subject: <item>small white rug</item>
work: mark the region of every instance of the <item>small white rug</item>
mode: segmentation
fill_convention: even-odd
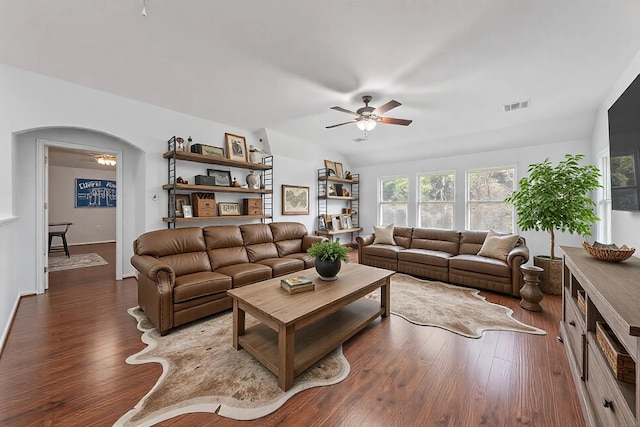
[[[48,271],[51,272],[73,269],[97,266],[109,264],[101,256],[96,253],[89,253],[85,254],[80,254],[72,255],[69,257],[63,256],[49,257],[49,264]]]

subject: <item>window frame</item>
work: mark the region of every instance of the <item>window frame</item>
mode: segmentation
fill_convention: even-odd
[[[454,168],[449,170],[433,172],[418,173],[416,177],[417,196],[416,211],[416,221],[417,227],[425,227],[421,222],[422,203],[429,204],[442,204],[446,203],[452,205],[452,218],[451,229],[456,229],[456,203],[457,198],[456,189],[457,172]],[[439,176],[442,175],[453,175],[453,201],[422,201],[421,184],[421,178],[425,176]]]
[[[467,230],[472,230],[471,223],[471,205],[476,202],[470,201],[471,184],[470,182],[472,173],[488,171],[495,171],[511,169],[513,170],[513,184],[511,192],[515,191],[519,180],[518,175],[518,170],[517,165],[505,165],[501,166],[494,166],[481,168],[465,169],[465,225]],[[507,231],[513,233],[518,233],[515,208],[516,207],[503,200],[501,201],[489,201],[489,203],[503,204],[511,206],[511,230],[499,230],[502,231]]]
[[[410,201],[411,197],[409,193],[410,191],[410,179],[408,175],[390,175],[386,176],[379,176],[377,182],[377,218],[376,222],[378,226],[386,225],[382,223],[383,216],[382,213],[382,206],[394,203],[406,203],[406,224],[395,224],[398,226],[402,226],[404,227],[409,226],[409,209]],[[396,179],[407,179],[407,200],[404,202],[385,202],[382,200],[383,182],[386,180],[393,180]]]

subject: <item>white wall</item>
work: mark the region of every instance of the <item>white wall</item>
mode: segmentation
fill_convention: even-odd
[[[608,149],[609,140],[609,136],[607,111],[635,78],[640,74],[640,51],[620,78],[612,87],[598,111],[592,139],[592,148],[594,154]],[[611,242],[616,243],[618,245],[626,244],[627,246],[636,248],[636,252],[633,256],[640,257],[640,212],[611,211]]]
[[[116,181],[116,170],[107,170],[74,168],[59,166],[49,166],[49,223],[69,222],[73,223],[66,235],[68,245],[104,242],[112,242],[116,240],[116,207],[87,208],[75,206],[75,178],[99,179]],[[60,244],[60,239],[54,239],[53,245]]]
[[[542,141],[536,146],[441,158],[428,158],[412,162],[362,168],[354,171],[360,173],[360,220],[366,234],[372,233],[372,226],[377,224],[377,194],[378,176],[408,176],[410,183],[410,211],[408,215],[408,226],[415,226],[417,222],[417,178],[418,174],[446,171],[456,171],[456,190],[455,229],[465,230],[466,169],[512,166],[516,168],[517,180],[527,175],[528,164],[544,161],[548,157],[554,164],[563,159],[565,154],[585,154],[584,165],[588,162],[592,165],[590,141],[566,141],[554,143]],[[549,233],[530,231],[520,233],[525,237],[532,256],[537,255],[550,255],[550,238]],[[556,237],[556,250],[561,245],[581,246],[582,236],[558,233]],[[416,206],[416,210],[411,210],[412,206]]]

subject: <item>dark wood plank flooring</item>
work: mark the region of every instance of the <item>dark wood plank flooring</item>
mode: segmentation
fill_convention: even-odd
[[[342,383],[329,387],[315,388],[299,393],[273,414],[251,422],[236,421],[205,413],[184,415],[159,424],[163,426],[226,426],[245,425],[268,426],[544,426],[581,427],[584,423],[562,344],[556,339],[561,311],[561,297],[546,295],[541,304],[545,312],[532,313],[519,308],[519,300],[483,291],[488,300],[512,308],[517,319],[546,330],[545,337],[509,332],[488,331],[479,339],[468,339],[437,328],[415,326],[396,316],[376,321],[344,345],[344,353],[351,364],[351,373]],[[115,244],[102,244],[71,248],[72,253],[97,252],[108,261],[109,265],[50,273],[50,288],[44,295],[23,297],[0,361],[0,426],[109,426],[130,409],[152,388],[161,373],[160,364],[128,365],[123,360],[143,348],[134,320],[125,310],[136,305],[136,283],[134,279],[114,281]]]

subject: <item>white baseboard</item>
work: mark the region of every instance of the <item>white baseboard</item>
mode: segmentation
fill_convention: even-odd
[[[19,304],[22,297],[30,295],[35,295],[35,293],[20,293],[17,298],[15,302],[8,320],[2,335],[0,339],[0,355],[2,354],[7,339],[16,315]]]

